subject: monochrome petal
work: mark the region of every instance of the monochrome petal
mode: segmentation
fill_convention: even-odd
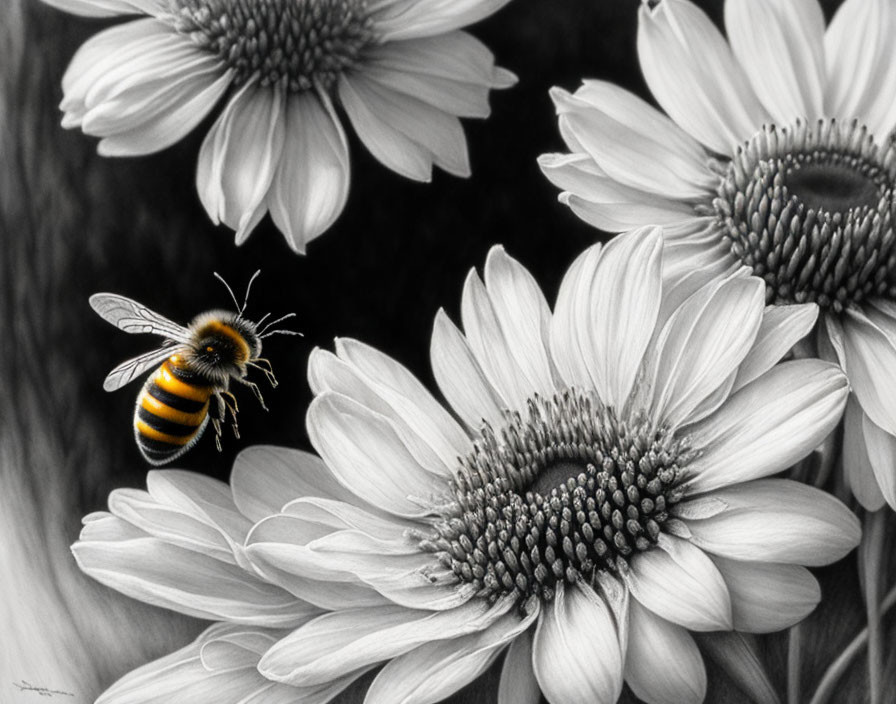
[[[197,187],[201,200],[209,215],[216,224],[222,222],[236,231],[236,242],[241,245],[266,211],[266,199],[283,150],[285,127],[285,101],[280,91],[260,87],[253,83],[247,83],[232,99],[208,133],[200,151],[197,175]]]
[[[627,609],[624,624],[617,623],[611,610],[600,596],[589,586],[582,583],[569,586],[560,581],[554,599],[538,622],[533,645],[533,659],[535,675],[546,698],[553,704],[579,704],[585,701],[595,704],[615,704],[622,690],[624,659],[624,649],[620,629],[627,629]]]
[[[307,412],[307,429],[312,443],[340,482],[363,500],[396,516],[417,517],[430,513],[425,504],[439,491],[430,474],[418,464],[388,420],[346,397],[326,391],[313,401]]]
[[[564,155],[556,154],[544,154],[539,157],[538,162],[542,171],[549,180],[564,191],[559,197],[559,201],[570,207],[577,216],[597,228],[611,232],[621,232],[629,229],[653,224],[664,225],[677,225],[693,219],[693,209],[689,205],[624,185],[606,176],[589,155],[581,154]]]
[[[502,615],[501,607],[493,609],[481,599],[453,609],[439,612],[419,611],[396,607],[377,607],[369,609],[349,609],[321,615],[282,639],[266,653],[259,664],[259,670],[270,679],[299,686],[323,684],[345,673],[361,669],[401,655],[431,641],[454,638],[486,629]]]
[[[633,94],[606,81],[586,81],[573,95],[559,88],[551,89],[551,96],[557,111],[562,132],[572,133],[579,144],[609,178],[631,188],[665,198],[685,200],[704,197],[715,188],[719,178],[708,169],[706,151],[670,119]],[[650,169],[633,169],[632,164],[650,162]]]
[[[711,283],[687,300],[669,319],[659,337],[653,370],[655,390],[654,411],[655,417],[673,426],[688,420],[695,420],[694,410],[730,379],[753,345],[763,316],[765,291],[763,281],[754,277],[735,277],[724,281]]]
[[[839,332],[842,343],[843,365],[853,389],[861,404],[863,410],[874,423],[891,434],[896,434],[896,378],[891,372],[896,366],[896,336],[893,331],[883,329],[857,308],[848,308],[839,322],[828,316],[828,325]]]
[[[605,404],[621,409],[628,399],[652,336],[661,298],[662,286],[662,259],[663,241],[659,228],[645,228],[614,239],[604,247],[595,270],[589,293],[586,330],[590,338],[586,348],[585,360],[598,395]]]
[[[434,640],[392,661],[383,668],[369,688],[364,704],[434,704],[443,700],[475,679],[487,669],[509,642],[521,637],[536,619],[540,610],[536,607],[522,617],[513,612],[503,615],[485,630],[450,640]]]
[[[86,522],[79,541],[71,548],[77,562],[84,572],[103,584],[144,602],[200,618],[271,627],[295,626],[317,612],[316,608],[297,599],[278,587],[253,578],[244,569],[205,554],[175,546],[158,538],[154,538],[114,516],[104,515]]]
[[[479,21],[491,15],[505,5],[509,0],[375,0],[369,7],[377,32],[382,42],[439,35]]]
[[[628,648],[625,658],[625,681],[637,697],[651,704],[701,704],[705,698],[707,682],[706,669],[701,655],[693,639],[683,627],[669,622],[632,600],[629,615],[629,637]]]
[[[759,130],[762,125],[771,121],[753,91],[742,69],[737,63],[725,39],[704,12],[688,0],[665,0],[652,7],[646,2],[640,8],[637,46],[642,71],[653,95],[678,125],[711,150],[728,155],[733,147]]]
[[[533,633],[529,630],[515,638],[507,650],[500,677],[498,692],[498,704],[539,704],[541,700],[541,692],[533,668]]]
[[[818,582],[808,570],[798,565],[737,561],[713,555],[713,561],[726,582],[731,599],[734,629],[742,632],[761,633],[777,631],[797,624],[812,612],[821,599],[821,592]]]
[[[761,102],[778,124],[789,124],[799,117],[812,121],[825,116],[823,100],[825,87],[825,55],[823,41],[825,22],[821,6],[817,0],[793,0],[783,3],[772,0],[729,0],[725,5],[725,24],[732,49]]]
[[[291,704],[301,698],[302,702],[315,700],[304,697],[304,691],[267,680],[257,671],[255,665],[265,649],[275,643],[284,631],[255,629],[250,627],[219,623],[208,628],[193,642],[177,651],[132,671],[117,681],[97,700],[97,704],[218,704],[224,691],[229,701],[251,704],[266,702],[273,704]]]
[[[158,12],[162,10],[162,0],[42,0],[47,4],[69,13],[89,17],[109,17],[121,15]]]
[[[284,505],[295,498],[307,496],[328,498],[344,501],[357,501],[354,494],[338,482],[325,463],[315,454],[277,446],[255,445],[242,450],[236,457],[230,479],[233,500],[240,512],[254,522],[280,512]]]
[[[737,560],[778,563],[790,563],[814,566],[829,564],[843,557],[858,544],[861,532],[858,520],[844,505],[828,493],[793,481],[781,479],[762,479],[718,490],[704,497],[683,501],[671,510],[674,515],[684,518],[692,543],[711,553]]]
[[[479,429],[483,422],[498,423],[503,418],[502,409],[507,405],[497,390],[492,385],[479,363],[466,338],[448,317],[444,310],[440,309],[436,314],[430,349],[430,356],[434,376],[439,387],[450,405],[468,427]]]
[[[363,143],[377,159],[387,167],[408,178],[421,181],[430,181],[433,164],[456,176],[466,177],[471,175],[465,135],[458,118],[430,105],[416,97],[398,92],[359,73],[341,75],[339,82],[339,96],[354,127]]]
[[[390,42],[373,47],[366,55],[364,69],[365,76],[396,92],[414,97],[448,114],[463,117],[485,118],[490,115],[489,96],[491,88],[505,88],[515,83],[515,77],[507,71],[494,67],[494,55],[484,44],[467,32],[453,31],[438,36]]]
[[[896,508],[896,437],[876,425],[864,412],[862,418],[862,425],[869,461],[873,470],[873,475],[883,497],[890,506]]]
[[[766,308],[753,346],[739,366],[732,393],[759,377],[780,361],[794,345],[812,330],[818,318],[818,306],[814,303],[798,305],[773,305]]]
[[[282,146],[282,155],[272,180],[268,202],[272,219],[284,235],[293,251],[304,254],[307,243],[324,233],[340,215],[347,200],[350,181],[350,165],[346,136],[328,96],[305,93],[286,97],[285,128]]]
[[[871,129],[872,133],[882,137],[896,126],[896,106],[892,98],[896,90],[896,68],[890,59],[892,47],[891,39],[896,28],[896,7],[888,0],[845,0],[837,10],[824,36],[824,45],[827,67],[827,83],[825,87],[825,106],[827,114],[840,116],[844,119],[856,118]]]
[[[810,453],[823,441],[839,422],[846,404],[848,389],[847,379],[837,366],[813,358],[779,364],[734,394],[713,414],[699,423],[688,427],[687,434],[698,456],[688,465],[687,476],[681,485],[686,494],[697,494],[718,488],[768,476],[783,471]]]
[[[865,437],[864,424],[867,418],[854,394],[850,394],[843,420],[843,447],[842,460],[845,483],[862,507],[869,511],[876,511],[883,507],[886,502],[876,478],[869,454],[868,444]]]
[[[686,541],[670,535],[660,534],[657,547],[634,556],[631,562],[631,569],[622,576],[634,599],[647,609],[667,620],[695,631],[727,630],[732,628],[731,602],[725,582],[713,563],[704,552]]]

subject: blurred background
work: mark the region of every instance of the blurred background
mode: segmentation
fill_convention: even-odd
[[[217,270],[241,296],[250,275],[259,268],[247,315],[294,313],[304,338],[274,336],[264,345],[281,385],[265,392],[269,413],[239,388],[241,441],[225,433],[223,454],[216,453],[211,433],[175,465],[227,480],[235,453],[250,444],[272,443],[310,449],[303,416],[311,396],[305,376],[307,355],[316,346],[331,348],[334,336],[358,338],[394,356],[433,388],[428,353],[433,316],[440,306],[457,322],[463,279],[470,268],[483,266],[488,249],[498,242],[531,270],[552,302],[565,268],[581,250],[601,236],[556,201],[557,191],[538,171],[536,156],[563,149],[547,89],[556,84],[573,91],[584,76],[614,81],[651,101],[635,58],[637,0],[517,0],[472,30],[521,81],[514,89],[492,93],[493,114],[488,121],[465,121],[474,176],[466,181],[436,171],[432,184],[417,184],[397,176],[376,162],[351,133],[352,191],[342,217],[329,232],[311,244],[305,257],[294,255],[267,218],[244,246],[236,248],[231,230],[213,227],[199,202],[194,183],[197,154],[211,119],[172,149],[139,159],[113,160],[96,156],[94,139],[60,128],[61,76],[78,45],[111,22],[78,19],[29,0],[4,0],[0,7],[0,373],[4,403],[0,404],[0,554],[3,651],[0,660],[0,702],[32,701],[35,693],[18,693],[10,683],[24,679],[75,694],[64,701],[88,702],[126,670],[187,643],[203,624],[144,607],[89,581],[76,570],[67,547],[78,535],[80,516],[103,508],[110,489],[145,486],[146,469],[132,439],[131,420],[138,382],[110,395],[101,390],[103,377],[118,362],[152,348],[157,338],[125,335],[98,318],[87,305],[88,295],[102,290],[128,295],[180,323],[209,308],[232,306],[226,290],[211,274]],[[842,564],[821,572],[827,604],[807,628],[808,641],[821,645],[806,656],[804,680],[811,689],[831,659],[862,625],[853,557]],[[748,702],[721,671],[711,667],[710,702]],[[495,702],[497,670],[492,671],[451,702]],[[776,682],[783,683],[786,638],[764,640],[764,656]],[[864,701],[860,664],[843,681],[843,702]],[[699,2],[721,24],[723,0]],[[338,701],[360,702],[368,678]],[[824,0],[828,17],[840,2]]]

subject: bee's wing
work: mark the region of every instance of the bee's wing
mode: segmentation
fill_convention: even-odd
[[[126,361],[114,368],[104,380],[103,387],[105,391],[114,391],[127,384],[135,378],[151,368],[158,365],[164,360],[176,352],[170,345],[146,353]]]
[[[151,333],[160,335],[182,343],[188,342],[190,338],[190,333],[188,329],[172,321],[129,298],[115,294],[107,293],[99,293],[91,296],[89,300],[90,305],[102,318],[124,331],[130,333]]]

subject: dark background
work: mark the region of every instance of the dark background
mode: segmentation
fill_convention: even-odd
[[[47,556],[24,568],[62,585],[58,606],[71,612],[113,602],[123,624],[134,604],[86,581],[72,566],[65,547],[77,537],[79,516],[105,507],[107,492],[119,486],[143,487],[146,468],[132,440],[131,419],[138,383],[109,395],[101,387],[105,374],[119,362],[153,347],[155,338],[127,336],[100,320],[86,304],[89,294],[107,290],[132,297],[180,323],[208,308],[231,306],[229,296],[211,272],[220,272],[240,295],[253,271],[262,269],[250,300],[249,317],[295,311],[303,338],[273,336],[264,347],[282,383],[264,394],[271,412],[265,413],[244,389],[239,389],[242,441],[225,434],[223,454],[216,453],[210,433],[176,465],[226,480],[236,452],[252,443],[275,443],[309,449],[303,415],[311,397],[305,377],[307,355],[315,345],[331,349],[334,336],[356,337],[399,359],[433,389],[428,357],[432,320],[440,305],[457,321],[462,283],[470,267],[482,268],[488,248],[499,242],[533,272],[552,302],[564,269],[581,250],[601,236],[556,201],[557,191],[541,174],[535,160],[540,153],[563,150],[548,90],[554,84],[573,91],[584,76],[611,80],[650,100],[636,57],[636,0],[517,0],[472,30],[521,81],[514,89],[492,93],[493,115],[486,121],[465,121],[474,175],[466,181],[436,171],[432,184],[418,184],[394,175],[369,155],[351,132],[352,191],[342,218],[301,257],[292,253],[268,218],[239,249],[229,229],[213,227],[196,196],[194,177],[199,146],[211,119],[170,150],[143,158],[116,160],[96,156],[94,139],[59,128],[60,81],[69,60],[81,42],[111,22],[76,19],[30,0],[5,0],[0,10],[2,98],[0,201],[3,381],[7,400],[0,417],[17,447],[0,474],[21,496],[15,500],[27,509],[20,527]],[[832,604],[813,620],[812,640],[825,646],[807,661],[804,679],[810,691],[835,651],[860,627],[852,561],[822,574]],[[167,652],[188,639],[196,624],[167,620],[174,636],[121,627],[120,638],[148,638],[149,644],[122,659],[113,637],[94,641],[81,664],[96,667],[103,686],[149,655]],[[497,669],[450,701],[496,701]],[[725,676],[712,669],[709,701],[744,701]],[[765,641],[766,660],[781,683],[786,642],[780,637]],[[852,701],[862,701],[860,667],[843,683]],[[699,2],[721,24],[722,1]],[[341,701],[360,701],[363,690],[355,686]],[[89,640],[89,625],[74,629]],[[829,15],[837,0],[824,1]]]

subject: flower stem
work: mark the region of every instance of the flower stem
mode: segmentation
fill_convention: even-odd
[[[800,678],[802,663],[802,645],[803,639],[800,623],[790,628],[788,636],[788,660],[787,683],[787,700],[788,704],[800,704]]]
[[[860,550],[860,555],[868,629],[868,664],[870,699],[870,704],[882,704],[883,638],[880,609],[880,598],[881,582],[885,569],[883,552],[886,523],[886,514],[884,509],[876,512],[867,512],[865,518],[865,529]]]
[[[866,627],[851,641],[836,660],[828,667],[809,704],[826,704],[834,692],[837,681],[845,673],[852,661],[869,639],[869,633]],[[890,608],[896,604],[896,587],[893,587],[887,594],[880,604],[879,616],[882,618]]]

